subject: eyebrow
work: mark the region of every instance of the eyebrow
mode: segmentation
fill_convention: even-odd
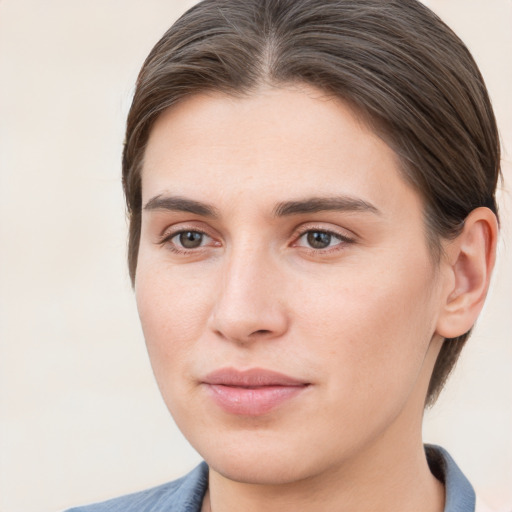
[[[368,202],[361,199],[348,196],[338,196],[334,197],[315,197],[292,201],[287,201],[278,203],[273,210],[274,217],[280,217],[328,211],[357,212],[367,212],[380,215],[381,213],[375,206]],[[217,209],[209,204],[186,198],[179,196],[167,196],[157,195],[149,200],[144,207],[144,210],[150,211],[155,210],[163,210],[185,212],[212,218],[217,218],[220,216]]]
[[[361,199],[348,196],[338,196],[334,197],[313,197],[302,200],[282,202],[277,205],[274,209],[274,215],[278,217],[328,211],[357,212],[366,212],[379,215],[382,213],[374,205]]]
[[[215,218],[219,217],[218,210],[209,204],[177,196],[167,196],[157,195],[149,200],[144,207],[144,210],[150,211],[153,210],[163,210],[192,213],[201,216]]]

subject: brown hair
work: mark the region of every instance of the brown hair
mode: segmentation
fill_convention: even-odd
[[[264,82],[275,85],[300,82],[315,86],[351,104],[400,157],[403,175],[423,197],[428,239],[434,256],[439,257],[440,239],[457,236],[466,217],[474,208],[485,206],[497,213],[495,192],[500,171],[500,150],[496,122],[482,76],[465,45],[435,14],[415,0],[204,0],[189,10],[167,31],[148,56],[140,72],[128,120],[123,160],[123,183],[130,222],[128,258],[131,280],[135,279],[141,224],[141,174],[145,148],[153,123],[164,110],[186,96],[207,90],[216,90],[231,94],[248,94]],[[444,342],[434,369],[427,396],[428,405],[435,401],[470,333]]]

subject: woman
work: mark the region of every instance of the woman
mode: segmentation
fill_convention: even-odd
[[[130,219],[129,266],[150,358],[162,395],[178,426],[206,462],[184,478],[160,487],[79,510],[177,510],[181,511],[274,510],[410,510],[425,512],[475,511],[475,494],[469,482],[442,448],[422,445],[421,428],[424,406],[434,403],[482,308],[494,263],[498,227],[495,193],[499,172],[499,145],[495,120],[480,73],[465,46],[433,13],[416,1],[270,0],[205,0],[186,13],[157,43],[141,69],[128,121],[123,166],[124,185]]]

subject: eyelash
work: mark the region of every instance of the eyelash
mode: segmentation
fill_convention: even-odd
[[[162,235],[161,239],[158,243],[159,245],[166,246],[173,252],[177,254],[181,254],[186,255],[193,253],[192,252],[196,253],[207,248],[203,245],[201,245],[196,248],[187,249],[187,248],[182,247],[171,241],[175,238],[183,234],[188,233],[196,233],[200,234],[204,237],[207,237],[213,240],[214,239],[203,230],[197,228],[197,227],[193,227],[188,229],[186,228],[171,232],[167,232]]]
[[[293,236],[294,241],[291,247],[299,247],[313,254],[325,254],[342,250],[344,246],[355,243],[355,239],[347,236],[335,231],[319,227],[313,227],[309,226],[296,232]],[[196,248],[184,248],[171,241],[175,238],[186,233],[196,233],[214,240],[214,238],[204,231],[196,227],[188,229],[180,229],[176,231],[164,233],[158,243],[159,245],[166,246],[173,252],[177,254],[186,255],[204,250],[207,246],[202,244]],[[314,233],[327,235],[331,238],[330,243],[333,238],[339,241],[334,246],[330,246],[323,248],[315,248],[308,246],[299,245],[299,241],[310,233]],[[214,246],[220,246],[221,244],[217,242]]]
[[[355,239],[340,233],[336,231],[327,229],[320,227],[309,226],[298,231],[294,237],[295,243],[294,241],[293,246],[301,248],[313,254],[327,254],[343,250],[344,246],[355,243]],[[324,248],[314,248],[310,246],[304,246],[298,245],[299,241],[310,233],[324,234],[339,241],[335,245]]]

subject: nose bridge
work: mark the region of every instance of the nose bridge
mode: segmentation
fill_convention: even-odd
[[[224,338],[239,342],[245,342],[263,337],[267,338],[279,336],[287,329],[287,316],[280,299],[278,283],[279,270],[274,257],[267,248],[259,244],[255,246],[253,241],[247,240],[231,247],[222,269],[222,275],[219,281],[218,294],[212,316],[212,328]]]

